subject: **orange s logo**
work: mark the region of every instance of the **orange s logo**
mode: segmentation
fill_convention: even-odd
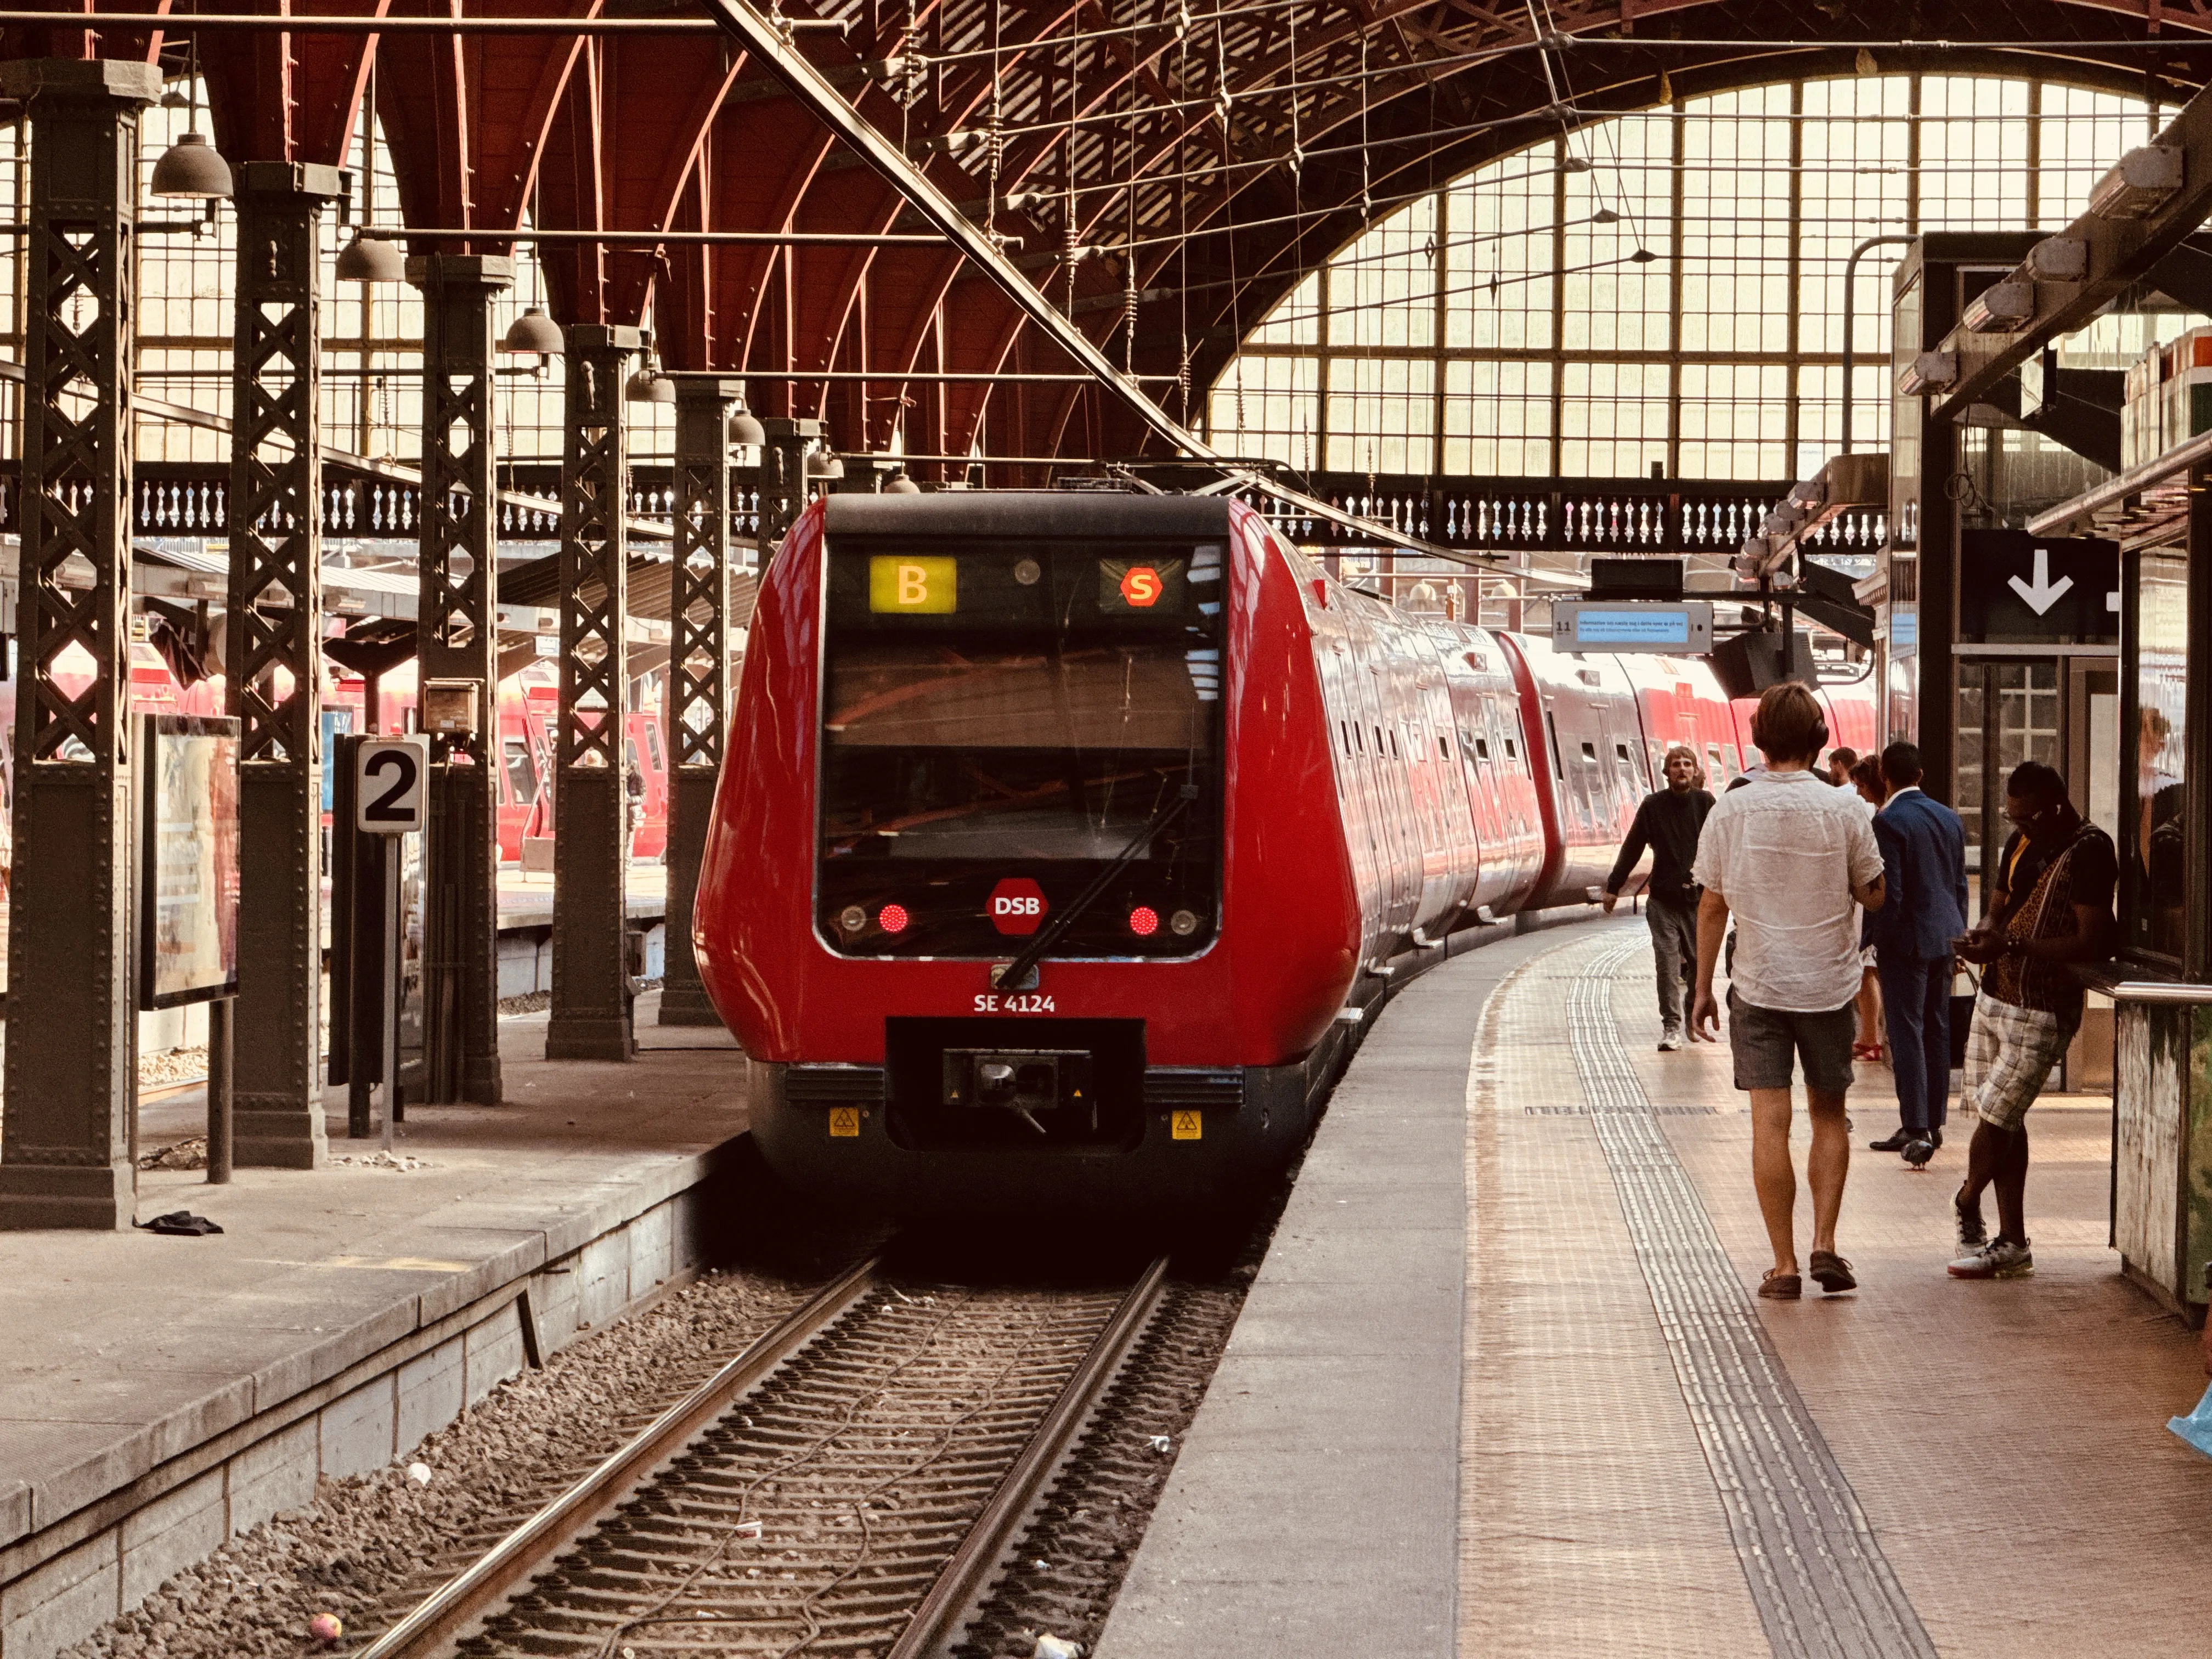
[[[1125,602],[1134,608],[1149,608],[1161,597],[1164,585],[1158,571],[1150,565],[1133,566],[1121,577],[1120,591]]]

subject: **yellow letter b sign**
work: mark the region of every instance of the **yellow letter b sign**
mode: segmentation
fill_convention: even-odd
[[[957,610],[957,562],[953,557],[875,556],[870,558],[870,611],[877,613],[951,613]]]

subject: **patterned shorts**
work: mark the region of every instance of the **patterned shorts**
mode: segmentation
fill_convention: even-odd
[[[1981,992],[1977,994],[1966,1046],[1963,1103],[1972,1108],[1983,1121],[2003,1130],[2017,1131],[2075,1035],[2075,1026],[2063,1024],[2056,1013],[2016,1006]]]

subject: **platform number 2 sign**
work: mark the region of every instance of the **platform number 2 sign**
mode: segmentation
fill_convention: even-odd
[[[357,829],[363,833],[398,836],[422,829],[428,747],[421,738],[408,738],[362,743],[356,750],[356,800]]]

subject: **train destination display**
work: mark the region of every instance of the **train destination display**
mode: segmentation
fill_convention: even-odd
[[[1711,652],[1712,641],[1712,607],[1709,602],[1637,602],[1556,601],[1553,606],[1553,645],[1565,651],[1641,651],[1702,655]]]

